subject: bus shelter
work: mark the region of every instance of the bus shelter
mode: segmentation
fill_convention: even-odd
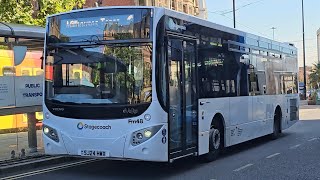
[[[41,130],[42,124],[42,84],[43,74],[42,63],[43,45],[45,34],[45,28],[19,24],[13,24],[0,22],[0,136],[0,143],[2,144],[0,148],[0,160],[23,157],[30,155],[36,152],[41,152],[42,146]],[[14,61],[20,58],[20,62]],[[20,49],[25,49],[24,53]]]

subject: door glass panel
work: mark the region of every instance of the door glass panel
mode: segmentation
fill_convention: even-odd
[[[196,73],[195,50],[195,46],[194,42],[190,41],[184,41],[183,46],[184,54],[183,52],[184,66],[184,75],[185,99],[185,110],[186,124],[186,142],[187,146],[191,146],[195,144],[196,143],[197,131],[197,107],[196,86]]]
[[[169,114],[170,130],[170,139],[169,143],[170,151],[178,150],[178,149],[182,148],[182,99],[181,78],[181,73],[182,51],[182,41],[173,39],[174,40],[169,40],[168,45],[168,50],[169,72],[169,84],[170,110]]]

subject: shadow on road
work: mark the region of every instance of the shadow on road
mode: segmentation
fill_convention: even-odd
[[[171,164],[167,163],[138,162],[126,161],[116,161],[104,160],[87,165],[82,166],[68,169],[68,173],[76,173],[81,176],[81,173],[84,177],[94,173],[94,178],[111,179],[163,179],[178,176],[183,179],[185,179],[181,177],[185,172],[198,169],[208,165],[207,163],[203,163],[199,158],[195,157],[189,157],[184,159],[178,160]],[[221,159],[234,155],[241,152],[255,148],[259,146],[262,146],[271,141],[269,137],[265,136],[254,140],[230,147],[225,150],[220,158]],[[283,133],[279,139],[283,138],[290,135],[290,133]]]
[[[240,160],[247,159],[245,158],[231,157],[240,154],[246,156],[251,156],[251,153],[258,153],[257,151],[267,148],[271,148],[283,145],[285,149],[286,149],[295,144],[297,141],[304,142],[313,137],[320,137],[319,129],[320,129],[320,120],[301,120],[289,129],[284,131],[280,137],[276,140],[272,140],[267,136],[266,136],[230,147],[225,149],[221,157],[217,161],[210,163],[203,163],[196,157],[189,157],[185,159],[178,160],[171,164],[165,163],[142,162],[124,161],[119,161],[103,160],[88,164],[68,168],[50,173],[41,177],[41,178],[48,177],[55,179],[60,179],[57,177],[62,177],[65,179],[72,179],[76,178],[80,180],[83,179],[110,179],[114,180],[119,179],[123,180],[126,179],[153,179],[151,180],[160,179],[199,179],[199,177],[206,177],[206,173],[210,174],[213,171],[221,171],[219,164],[225,161],[230,164],[235,160]],[[225,164],[222,168],[227,166]]]

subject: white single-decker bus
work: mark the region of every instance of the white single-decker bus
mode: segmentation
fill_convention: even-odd
[[[297,49],[291,44],[278,42],[223,26],[195,17],[163,8],[136,7],[108,7],[77,10],[50,16],[47,20],[45,47],[45,83],[43,109],[44,113],[43,130],[44,145],[46,154],[57,155],[82,156],[91,158],[124,159],[163,162],[171,162],[176,159],[192,155],[201,157],[209,161],[216,159],[223,148],[267,135],[276,139],[282,131],[297,122],[299,118],[299,110]]]

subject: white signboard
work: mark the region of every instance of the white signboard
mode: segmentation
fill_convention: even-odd
[[[15,106],[14,88],[14,78],[16,77],[10,76],[1,76],[0,79],[0,108],[6,108],[10,107]]]
[[[23,76],[19,77],[15,77],[15,89],[16,107],[34,106],[41,105],[42,105],[43,91],[43,86],[42,82],[43,80],[43,76]]]

